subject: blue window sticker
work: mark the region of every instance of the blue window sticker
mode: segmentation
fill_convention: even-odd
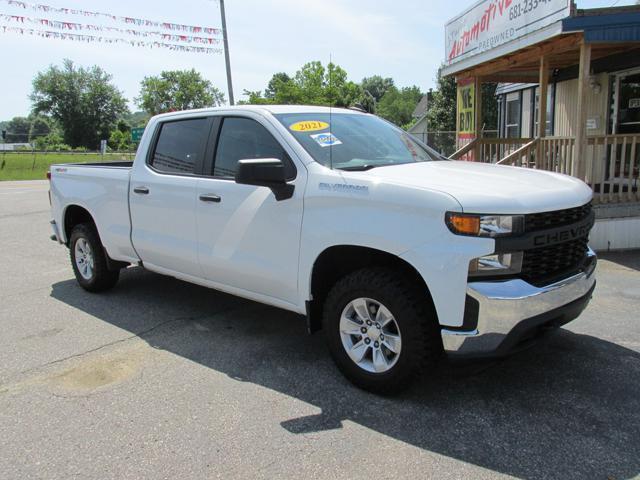
[[[310,137],[318,143],[322,147],[326,147],[330,146],[339,145],[343,143],[338,139],[330,132],[325,132],[327,133],[322,133],[310,135]]]

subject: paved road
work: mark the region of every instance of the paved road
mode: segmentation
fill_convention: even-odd
[[[610,256],[599,264],[599,284],[592,304],[579,320],[529,350],[500,363],[475,367],[450,367],[399,398],[381,398],[355,389],[341,377],[329,360],[320,336],[306,336],[303,322],[295,315],[133,268],[124,272],[117,287],[107,294],[91,295],[80,289],[74,280],[65,249],[49,241],[47,187],[45,182],[0,183],[0,479],[55,478],[345,478],[427,478],[628,479],[640,476],[640,253]]]

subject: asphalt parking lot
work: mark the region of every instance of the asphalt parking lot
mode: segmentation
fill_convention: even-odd
[[[449,366],[398,398],[382,398],[355,389],[336,371],[319,335],[306,336],[304,321],[295,315],[134,268],[124,271],[115,290],[99,295],[85,293],[74,280],[66,249],[49,241],[47,182],[4,182],[0,188],[0,479],[62,478],[423,478],[628,479],[640,476],[640,252],[603,255],[598,268],[598,285],[591,305],[579,319],[527,351],[495,364]]]

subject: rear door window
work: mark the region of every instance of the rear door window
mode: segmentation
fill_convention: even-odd
[[[161,125],[154,151],[149,163],[154,169],[162,173],[173,174],[195,174],[197,166],[201,164],[203,158],[210,127],[208,119],[203,118],[165,122]]]

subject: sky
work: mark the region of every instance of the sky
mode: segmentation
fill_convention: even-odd
[[[434,87],[436,72],[444,57],[444,23],[473,4],[475,0],[452,1],[436,0],[375,1],[367,0],[225,0],[235,101],[243,99],[243,90],[263,90],[274,72],[286,72],[291,75],[306,62],[319,60],[326,64],[330,58],[347,71],[349,79],[359,82],[364,77],[374,75],[393,78],[397,86],[417,85],[424,91]],[[84,43],[9,33],[0,31],[0,47],[2,67],[0,71],[0,120],[27,115],[30,110],[31,82],[36,73],[67,58],[82,66],[98,65],[113,76],[112,82],[124,93],[133,111],[138,110],[133,99],[139,95],[140,82],[145,76],[157,75],[164,70],[194,68],[223,91],[227,92],[224,59],[222,54],[199,54],[114,44]],[[115,15],[210,27],[220,27],[220,12],[217,0],[181,0],[177,3],[154,0],[30,0],[31,3],[104,12]],[[0,14],[21,15],[82,23],[101,22],[89,17],[69,15],[65,16],[19,8],[0,0]],[[632,0],[578,0],[579,9],[634,4]],[[125,24],[110,22],[111,26],[130,28]],[[17,26],[0,19],[0,25]]]

